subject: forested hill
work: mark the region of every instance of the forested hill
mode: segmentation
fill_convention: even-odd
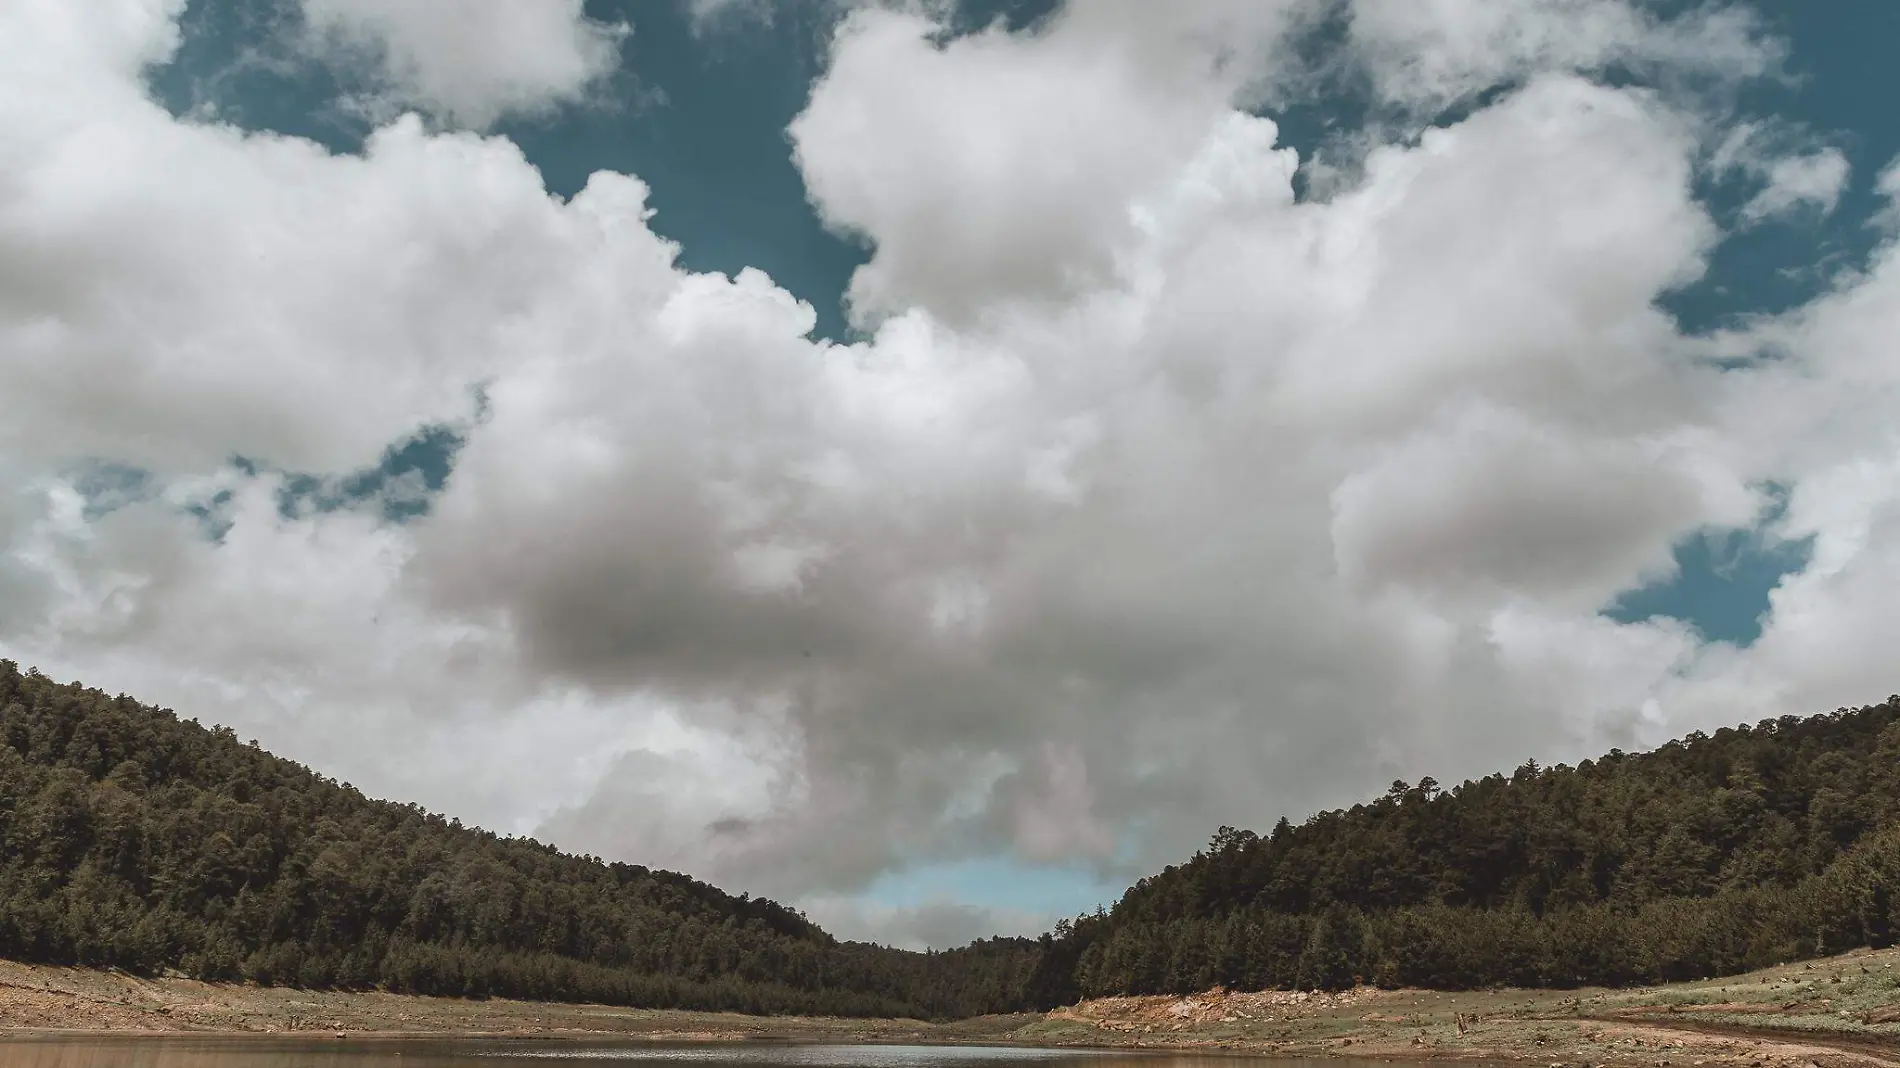
[[[1015,1008],[1039,950],[1029,939],[996,939],[951,952],[922,954],[838,941],[772,900],[737,898],[682,875],[572,856],[531,840],[499,837],[408,805],[379,801],[240,741],[226,728],[208,729],[129,699],[48,680],[0,660],[0,957],[310,987],[382,987],[396,991],[765,1012],[951,1017]]]
[[[1711,976],[1894,939],[1900,873],[1900,696],[1878,706],[1697,734],[1639,756],[1617,752],[1573,767],[1532,764],[1443,791],[1433,782],[1397,783],[1375,802],[1320,814],[1297,827],[1282,819],[1266,836],[1224,827],[1204,852],[1132,887],[1110,912],[1063,925],[1032,982],[1031,999],[1047,1004],[1103,994],[1185,992],[1209,988],[1338,987],[1356,981],[1428,986],[1620,984]]]
[[[952,1017],[1065,1003],[1082,996],[1379,983],[1430,986],[1625,984],[1716,975],[1895,939],[1900,914],[1900,702],[1695,735],[1645,754],[1612,753],[1574,767],[1524,767],[1441,791],[1434,782],[1397,783],[1380,799],[1259,834],[1224,827],[1204,852],[1132,887],[1112,910],[1065,924],[1041,940],[995,939],[950,952],[919,954],[836,940],[776,902],[733,896],[681,875],[568,855],[532,840],[498,837],[410,806],[381,801],[168,711],[47,679],[0,660],[0,957],[294,985],[748,1011]]]

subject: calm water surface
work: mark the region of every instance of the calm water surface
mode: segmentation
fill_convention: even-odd
[[[643,1066],[654,1068],[1244,1068],[1247,1062],[1281,1068],[1320,1064],[1298,1060],[991,1047],[864,1045],[759,1045],[745,1044],[670,1045],[532,1040],[472,1040],[454,1041],[359,1038],[340,1040],[173,1037],[153,1038],[58,1038],[0,1039],[0,1068],[508,1068],[555,1068],[567,1064]],[[1369,1068],[1386,1062],[1328,1059],[1324,1068]]]

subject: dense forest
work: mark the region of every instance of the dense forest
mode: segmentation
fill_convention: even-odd
[[[776,902],[733,896],[682,875],[565,854],[529,839],[499,837],[408,805],[384,802],[173,713],[0,664],[0,957],[292,985],[734,1010],[944,1018],[1061,1004],[1086,996],[1228,988],[1629,984],[1723,974],[1900,938],[1900,696],[1878,706],[1697,734],[1642,755],[1618,752],[1571,767],[1525,766],[1451,788],[1397,782],[1381,799],[1257,833],[1223,827],[1203,852],[1131,887],[1113,909],[1065,922],[1039,940],[993,939],[948,952],[914,953],[836,940]]]
[[[957,1017],[1017,1007],[1039,947],[1028,939],[995,939],[950,952],[915,953],[835,940],[792,911],[770,900],[734,897],[682,875],[565,854],[531,840],[499,837],[408,805],[383,802],[242,742],[228,728],[207,728],[132,700],[49,680],[0,660],[0,957],[308,987],[379,987],[403,992],[589,1001],[646,1006],[871,1016]]]
[[[1695,734],[1640,756],[1617,751],[1574,767],[1523,767],[1442,791],[1434,781],[1397,782],[1377,801],[1319,814],[1297,827],[1283,819],[1266,835],[1223,827],[1203,853],[1133,886],[1111,910],[1061,925],[1031,981],[1030,1000],[1048,1004],[1110,993],[1188,992],[1212,987],[1342,987],[1356,982],[1437,987],[1614,985],[1705,977],[1895,940],[1900,864],[1900,696],[1883,705]]]

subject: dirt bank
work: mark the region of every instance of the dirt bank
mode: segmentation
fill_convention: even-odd
[[[1633,990],[1431,992],[1364,988],[1339,994],[1214,991],[1190,997],[1102,998],[1041,1015],[990,1017],[952,1023],[750,1016],[492,1000],[474,1001],[386,994],[311,992],[0,962],[0,1034],[50,1030],[352,1033],[609,1037],[683,1040],[885,1042],[973,1042],[1182,1049],[1211,1052],[1533,1063],[1554,1068],[1900,1068],[1900,951],[1863,952],[1726,979]]]
[[[1026,1041],[1231,1050],[1301,1056],[1344,1055],[1399,1059],[1507,1060],[1570,1068],[1695,1068],[1699,1066],[1794,1068],[1900,1064],[1900,951],[1867,951],[1730,978],[1631,990],[1437,992],[1364,988],[1338,994],[1286,992],[1238,993],[1215,991],[1191,997],[1107,998],[1058,1010],[1011,1033]]]
[[[946,1026],[911,1020],[852,1020],[823,1018],[769,1017],[517,1001],[499,998],[479,1000],[407,996],[374,992],[325,992],[201,982],[180,978],[141,978],[115,972],[30,965],[0,960],[0,1033],[51,1030],[256,1033],[331,1032],[436,1035],[527,1035],[622,1036],[670,1040],[953,1041],[1011,1031],[1037,1016],[982,1018]]]

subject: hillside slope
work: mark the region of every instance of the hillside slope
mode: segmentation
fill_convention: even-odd
[[[732,896],[683,875],[568,855],[533,840],[502,838],[409,805],[370,800],[354,789],[172,713],[75,685],[60,685],[0,660],[0,956],[26,961],[115,967],[144,975],[174,970],[199,979],[456,995],[494,995],[657,1007],[871,1016],[962,1016],[1013,1008],[1039,949],[1029,940],[997,939],[948,953],[920,954],[838,941],[775,901]]]
[[[1134,885],[1111,910],[1063,924],[1041,940],[995,939],[950,952],[919,954],[838,941],[774,901],[733,896],[682,875],[567,855],[535,841],[498,837],[411,806],[381,801],[168,711],[47,679],[0,660],[0,958],[273,985],[762,1013],[948,1018],[1069,1005],[1084,997],[1275,989],[1629,986],[1721,975],[1895,941],[1900,925],[1900,702],[1696,735],[1649,752],[1492,776],[1448,789],[1398,783],[1381,799],[1259,834],[1224,827],[1205,852]]]
[[[1064,925],[1032,982],[1033,1000],[1047,1007],[1090,995],[1186,993],[1218,985],[1251,990],[1273,987],[1344,989],[1357,981],[1428,987],[1623,985],[1720,975],[1864,945],[1885,946],[1895,938],[1894,890],[1900,863],[1900,697],[1881,705],[1698,734],[1637,756],[1618,752],[1571,767],[1524,767],[1441,791],[1434,782],[1397,783],[1378,801],[1316,815],[1297,828],[1283,819],[1267,836],[1224,827],[1204,852],[1133,886],[1109,912]]]

